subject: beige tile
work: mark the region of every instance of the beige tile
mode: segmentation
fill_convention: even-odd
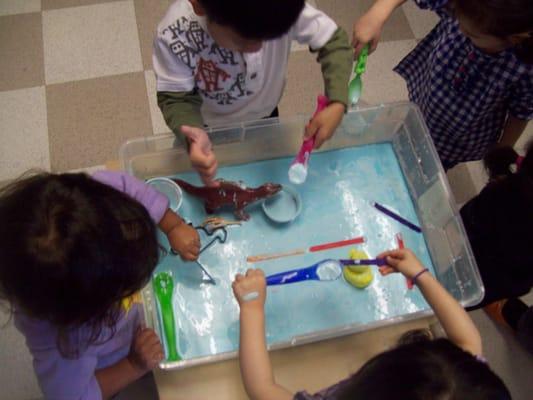
[[[173,0],[135,0],[135,9],[137,21],[140,42],[142,58],[144,69],[152,69],[152,46],[157,26],[169,7]]]
[[[28,14],[24,14],[0,17],[0,91],[18,89],[22,88],[40,86],[44,84],[43,54],[42,27],[41,18],[41,13],[32,13]]]
[[[524,132],[516,144],[515,147],[520,153],[525,154],[527,146],[531,143],[533,144],[533,122],[530,121],[527,126]]]
[[[41,0],[0,0],[0,15],[12,15],[16,14],[37,12],[41,11]]]
[[[438,22],[439,18],[435,12],[420,9],[413,1],[408,1],[402,6],[406,17],[415,36],[415,38],[420,39],[426,36],[433,28]]]
[[[170,133],[170,130],[167,126],[160,110],[157,103],[156,86],[156,78],[153,70],[149,70],[144,72],[146,81],[147,92],[151,118],[152,123],[153,133],[156,134]]]
[[[374,0],[317,0],[317,6],[333,19],[340,26],[346,30],[350,38],[352,37],[352,30],[354,22],[367,11],[374,2]],[[381,39],[384,42],[394,40],[413,39],[414,37],[408,22],[402,9],[398,8],[392,15],[385,25],[383,31]]]
[[[477,189],[473,181],[466,163],[462,163],[447,171],[447,177],[457,205],[461,206],[477,195],[479,191]]]
[[[79,7],[62,9],[43,12],[43,24],[45,75],[47,84],[58,83],[143,70],[133,1],[120,1],[115,2]]]
[[[27,170],[33,168],[50,169],[49,148],[47,126],[46,100],[44,87],[32,88],[0,92],[0,181],[15,178]]]
[[[42,6],[43,10],[58,9],[62,8],[82,6],[109,2],[117,0],[42,0]]]
[[[393,69],[403,57],[409,53],[416,45],[416,40],[403,40],[401,41],[392,41],[380,43],[376,51],[368,58],[367,69],[363,77],[363,87],[362,100],[370,104],[376,104],[404,100],[408,100],[408,94],[405,82]]]
[[[316,98],[318,94],[324,93],[324,86],[320,66],[316,60],[316,56],[307,51],[295,52],[290,53],[287,76],[287,84],[285,88],[283,96],[279,104],[279,110],[281,115],[305,114],[312,115],[316,105]]]
[[[48,117],[51,163],[53,171],[63,171],[101,164],[117,158],[119,146],[127,139],[152,134],[144,74],[140,72],[102,78],[47,86]]]

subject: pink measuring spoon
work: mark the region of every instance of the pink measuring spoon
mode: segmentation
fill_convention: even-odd
[[[304,140],[298,154],[292,162],[288,172],[289,180],[295,184],[301,184],[305,182],[307,175],[309,158],[315,144],[316,135],[314,135],[310,138]],[[317,115],[321,111],[326,108],[329,102],[328,98],[322,94],[317,97],[317,106],[315,111],[313,117]]]

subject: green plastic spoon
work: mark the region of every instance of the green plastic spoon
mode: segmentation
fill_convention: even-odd
[[[348,89],[349,91],[349,101],[352,106],[356,104],[359,100],[361,96],[362,90],[362,83],[361,76],[366,70],[366,66],[368,55],[368,45],[365,45],[361,51],[359,55],[356,63],[354,63],[354,78],[350,81]]]
[[[157,299],[159,301],[165,336],[168,352],[168,361],[179,361],[181,358],[177,350],[177,337],[175,327],[175,323],[172,302],[172,298],[174,286],[172,276],[170,272],[160,272],[155,275],[153,279],[153,285]]]

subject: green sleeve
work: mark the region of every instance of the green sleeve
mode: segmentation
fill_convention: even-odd
[[[348,108],[348,85],[351,74],[353,59],[353,50],[349,43],[347,34],[342,28],[338,28],[331,38],[322,48],[318,49],[318,55],[317,59],[320,64],[324,80],[325,89],[325,93],[329,100],[339,102],[343,104]]]
[[[188,92],[157,92],[157,98],[159,107],[168,126],[180,140],[185,141],[180,131],[180,126],[185,125],[199,127],[203,127],[203,121],[200,110],[202,103],[201,97],[196,91]]]

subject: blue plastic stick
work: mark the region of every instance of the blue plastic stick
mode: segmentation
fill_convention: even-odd
[[[383,213],[404,225],[413,230],[416,232],[420,233],[422,232],[421,228],[400,216],[392,211],[388,209],[376,202],[375,201],[374,206],[374,207]]]

